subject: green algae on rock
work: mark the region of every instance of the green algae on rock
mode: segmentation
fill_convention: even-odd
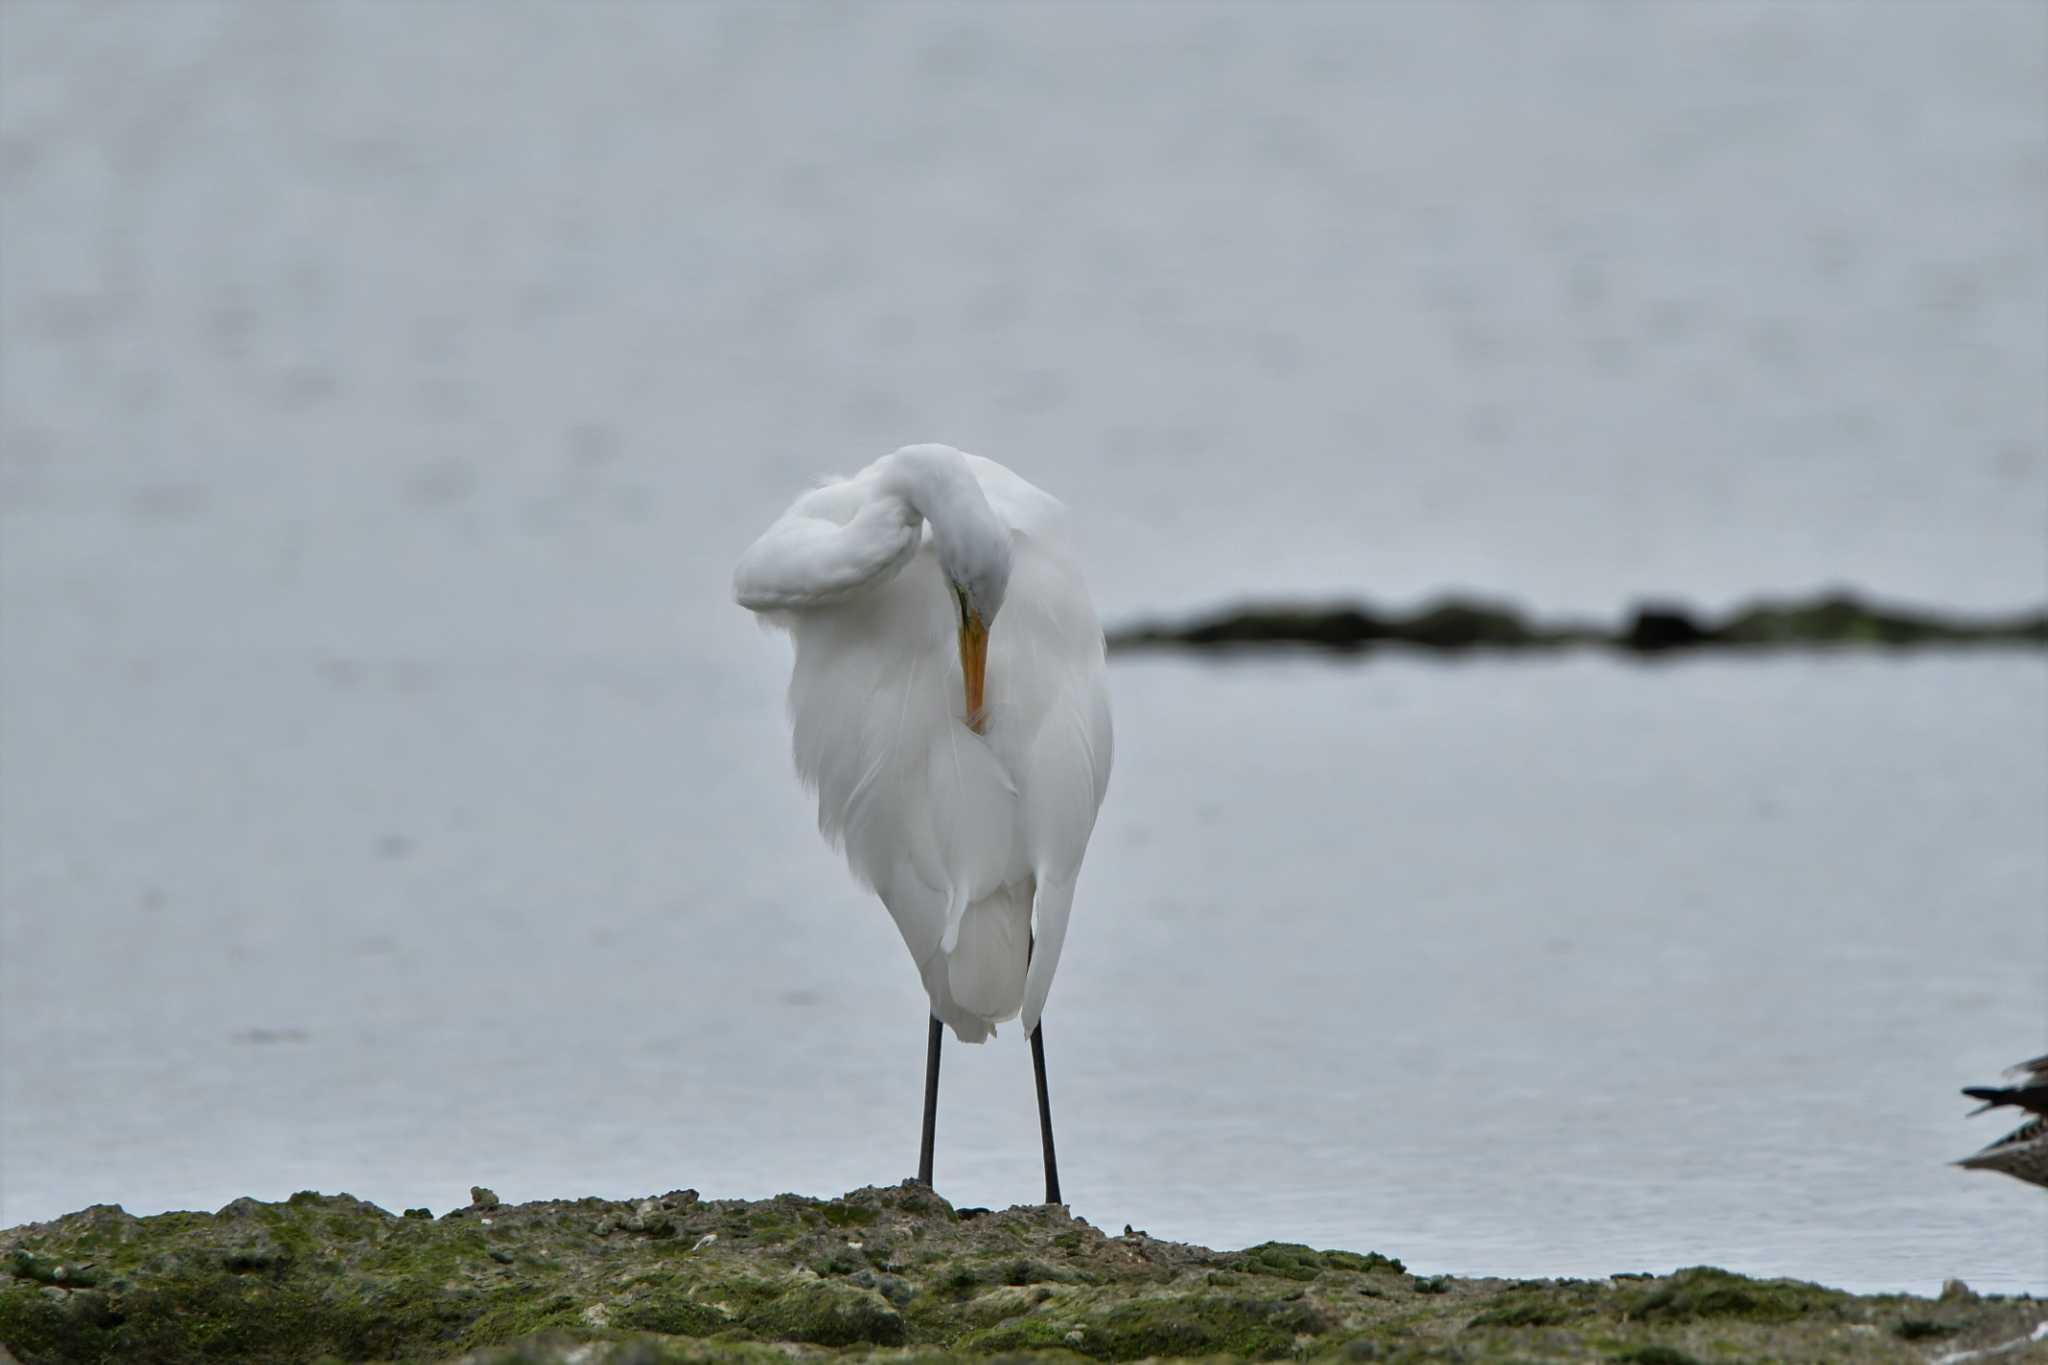
[[[436,1219],[394,1214],[349,1196],[303,1193],[277,1204],[240,1199],[214,1214],[177,1213],[139,1219],[109,1205],[0,1233],[0,1341],[25,1365],[99,1365],[103,1362],[469,1361],[472,1365],[640,1365],[705,1360],[787,1361],[795,1354],[914,1362],[1006,1358],[1105,1360],[1201,1358],[1438,1361],[1924,1361],[1928,1342],[1950,1351],[2020,1340],[2048,1318],[2048,1306],[2029,1299],[1861,1297],[1795,1281],[1756,1280],[1711,1268],[1598,1280],[1521,1282],[1412,1276],[1396,1258],[1276,1242],[1225,1253],[1137,1234],[1110,1237],[1062,1209],[1030,1206],[965,1218],[929,1190],[909,1183],[825,1200],[704,1201],[688,1189],[637,1201],[576,1200],[504,1205],[479,1188],[471,1205]]]

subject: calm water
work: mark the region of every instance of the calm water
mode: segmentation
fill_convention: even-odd
[[[1710,603],[1838,581],[1949,605],[2030,605],[2048,589],[2046,14],[2037,7],[1461,6],[781,9],[622,4],[596,23],[563,8],[12,4],[0,14],[0,1223],[112,1199],[145,1211],[316,1187],[442,1210],[480,1181],[504,1194],[827,1191],[903,1176],[913,1166],[923,1007],[894,933],[819,844],[783,756],[781,651],[724,598],[732,556],[803,480],[912,439],[947,439],[1007,460],[1075,503],[1097,596],[1112,619],[1255,592],[1494,590],[1549,609],[1603,609],[1652,590]],[[1994,654],[1632,666],[1589,656],[1518,663],[1119,662],[1119,764],[1047,1025],[1068,1195],[1092,1221],[1224,1244],[1279,1236],[1392,1251],[1425,1270],[1589,1274],[1706,1261],[1865,1286],[2048,1288],[2048,1212],[2019,1185],[1943,1165],[1996,1133],[1953,1090],[2043,1046],[2048,991],[2048,662]],[[1025,1049],[1011,1036],[947,1062],[940,1184],[962,1203],[1031,1198],[1037,1159]]]
[[[2036,1045],[2047,984],[2048,669],[2036,658],[1988,656],[1896,662],[1847,659],[1646,669],[1587,658],[1515,665],[1125,664],[1115,670],[1122,753],[1047,1025],[1069,1199],[1094,1222],[1229,1245],[1278,1235],[1395,1252],[1428,1270],[1590,1274],[1706,1261],[1859,1285],[2047,1286],[2041,1202],[2016,1184],[1942,1164],[1998,1132],[1954,1092]],[[4,1221],[110,1200],[149,1210],[315,1186],[443,1209],[481,1182],[512,1198],[694,1187],[723,1194],[838,1190],[913,1170],[924,1007],[894,931],[818,842],[785,765],[767,639],[758,676],[707,677],[687,656],[499,661],[431,657],[354,671],[286,655],[19,663],[10,693]],[[1000,1205],[1036,1197],[1036,1138],[1026,1050],[1008,1035],[948,1061],[938,1175],[955,1200]],[[20,725],[17,698],[62,695],[66,730]]]

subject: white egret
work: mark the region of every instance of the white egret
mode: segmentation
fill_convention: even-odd
[[[1110,772],[1112,735],[1101,625],[1073,562],[1061,503],[997,463],[941,445],[915,445],[883,457],[850,478],[831,480],[804,494],[742,555],[733,579],[736,601],[791,634],[795,651],[789,701],[797,769],[818,796],[820,829],[888,909],[921,974],[930,1002],[919,1180],[931,1184],[942,1026],[963,1042],[980,1043],[1016,1016],[1031,1043],[1049,1204],[1060,1204],[1040,1019],[1063,946],[1077,878]]]

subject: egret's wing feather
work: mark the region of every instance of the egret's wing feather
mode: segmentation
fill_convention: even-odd
[[[1034,941],[1021,1009],[1022,1026],[1027,1036],[1036,1026],[1048,996],[1064,942],[1077,876],[1109,778],[1114,743],[1107,689],[1100,669],[1088,672],[1049,715],[1028,755],[1022,785],[1024,830],[1029,857],[1037,871],[1037,893],[1033,907]]]
[[[958,668],[938,648],[950,643],[949,600],[927,553],[911,568],[830,610],[795,613],[790,622],[796,650],[789,695],[794,752],[799,774],[817,792],[820,829],[836,845],[843,846],[854,874],[886,896],[894,892],[907,905],[935,892],[943,897],[928,945],[922,929],[905,937],[920,962],[943,929],[949,880],[933,819],[933,793],[925,778],[934,739],[946,714],[948,693],[959,689]]]
[[[1027,1039],[1038,1026],[1064,944],[1075,889],[1074,882],[1045,879],[1038,882],[1033,908],[1033,938],[1020,1013],[1020,1025]]]
[[[820,486],[801,497],[743,553],[734,573],[734,595],[739,604],[753,611],[777,611],[829,605],[900,570],[918,549],[920,520],[901,499],[878,494],[862,480],[844,480]]]

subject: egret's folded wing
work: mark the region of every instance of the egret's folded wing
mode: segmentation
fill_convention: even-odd
[[[1108,694],[1099,672],[1069,691],[1049,716],[1031,748],[1022,772],[1023,814],[1028,852],[1036,871],[1037,888],[1032,917],[1035,937],[1021,1012],[1021,1025],[1027,1036],[1037,1026],[1060,957],[1078,873],[1109,778],[1113,744]]]
[[[842,481],[817,488],[798,500],[743,553],[734,573],[734,596],[739,604],[753,611],[789,610],[832,603],[901,569],[917,550],[921,520],[900,498],[879,494],[861,481]]]
[[[1037,882],[1032,913],[1033,937],[1020,1014],[1020,1027],[1027,1038],[1037,1029],[1063,946],[1075,888],[1072,880],[1041,879]]]

